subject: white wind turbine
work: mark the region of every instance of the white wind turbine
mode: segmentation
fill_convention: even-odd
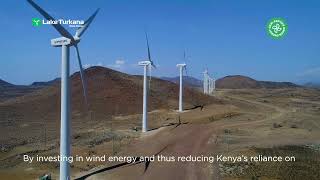
[[[70,104],[71,100],[70,81],[70,72],[69,49],[71,46],[75,46],[79,66],[80,70],[80,74],[83,88],[84,98],[87,107],[87,88],[80,56],[78,47],[77,45],[80,41],[80,36],[84,33],[91,23],[95,17],[99,10],[98,8],[84,23],[81,27],[77,29],[75,36],[73,36],[60,24],[52,24],[62,37],[57,38],[51,40],[51,45],[55,47],[61,47],[62,49],[61,77],[61,116],[60,139],[60,159],[61,157],[60,166],[60,180],[70,180],[70,165],[67,159],[70,157],[70,131],[71,109]],[[27,0],[36,10],[48,20],[56,21],[56,20],[34,2],[31,0]]]
[[[184,62],[183,64],[179,64],[175,65],[179,68],[180,77],[179,86],[179,112],[182,112],[183,110],[183,71],[186,67],[186,65]]]
[[[210,85],[211,83],[210,90],[210,94],[214,93],[215,89],[215,78],[211,78],[210,76]]]
[[[203,73],[204,77],[203,82],[203,90],[204,94],[210,94],[214,93],[215,87],[216,89],[215,78],[213,78],[209,75],[208,70],[209,69],[205,69],[205,71]]]
[[[147,111],[148,99],[148,87],[149,87],[147,79],[147,72],[149,69],[149,75],[151,80],[151,69],[152,67],[156,68],[156,67],[151,59],[151,56],[149,44],[148,37],[147,33],[145,33],[146,39],[148,56],[148,60],[144,61],[141,61],[138,63],[139,65],[144,67],[143,87],[143,109],[142,126],[142,132],[147,132],[148,130],[147,115],[148,109]]]
[[[208,88],[209,82],[208,83],[209,80],[208,75],[208,71],[206,68],[205,71],[203,73],[204,77],[203,82],[203,90],[204,94],[208,94],[209,92]]]
[[[183,112],[183,70],[186,70],[186,63],[182,63],[180,64],[175,65],[179,68],[180,79],[179,84],[179,112]],[[186,55],[184,51],[184,60],[186,59]]]

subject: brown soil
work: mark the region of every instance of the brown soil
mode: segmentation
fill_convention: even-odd
[[[242,90],[218,90],[214,96],[224,104],[216,103],[205,105],[203,109],[199,108],[190,110],[180,114],[175,111],[164,108],[160,108],[149,113],[150,131],[142,136],[140,131],[141,119],[141,114],[119,115],[103,119],[95,119],[85,124],[75,124],[72,142],[72,155],[113,155],[148,156],[153,155],[176,156],[195,156],[204,155],[252,153],[252,147],[261,148],[267,148],[275,146],[315,144],[320,144],[320,111],[319,99],[320,91],[307,89],[296,88],[294,89],[276,89],[272,90],[260,89],[254,90],[250,89]],[[86,176],[90,179],[190,179],[246,179],[249,177],[223,175],[219,169],[220,163],[168,162],[144,162],[112,168],[119,163],[103,162],[97,163],[84,162],[74,163],[71,170],[73,178]],[[35,178],[43,173],[50,172],[54,178],[58,178],[58,165],[53,163],[37,163],[27,164],[22,162],[21,154],[35,155],[40,154],[58,154],[58,140],[50,136],[51,140],[47,140],[45,148],[44,141],[18,145],[8,151],[0,153],[1,162],[0,179],[16,179]],[[275,126],[274,123],[281,124],[281,126]],[[264,177],[261,179],[270,179],[270,177]]]

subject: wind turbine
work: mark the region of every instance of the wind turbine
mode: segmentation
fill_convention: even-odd
[[[180,64],[175,65],[179,68],[180,77],[179,86],[179,112],[183,112],[183,70],[186,70],[186,63],[182,63]],[[186,58],[186,54],[184,51],[184,61]]]
[[[210,76],[209,78],[209,94],[212,94],[213,90],[213,80]]]
[[[204,94],[208,94],[208,84],[209,86],[208,82],[209,78],[208,80],[208,71],[206,68],[205,71],[203,73],[204,77],[203,84],[203,90]]]
[[[179,68],[180,75],[179,88],[179,112],[182,112],[183,110],[183,99],[182,101],[183,97],[183,70],[186,69],[186,65],[184,62],[183,64],[179,64],[175,65]]]
[[[156,67],[151,59],[151,55],[150,50],[148,36],[146,32],[145,33],[145,34],[147,46],[148,60],[144,61],[141,61],[138,63],[139,65],[144,67],[143,87],[143,109],[142,126],[142,132],[146,132],[148,131],[147,116],[148,94],[148,89],[147,72],[149,69],[149,75],[151,80],[151,69],[152,67],[156,68]]]
[[[211,78],[211,94],[214,93],[215,89],[215,78]]]
[[[84,23],[81,27],[77,29],[75,36],[72,36],[60,23],[52,24],[62,37],[57,38],[51,40],[51,45],[55,47],[61,47],[62,51],[61,76],[61,116],[60,139],[60,159],[61,157],[60,166],[60,180],[70,180],[70,166],[68,160],[67,160],[70,156],[70,131],[71,109],[70,104],[71,100],[70,87],[70,72],[69,49],[72,45],[75,47],[79,65],[85,103],[87,104],[87,90],[85,78],[81,61],[79,50],[77,45],[80,41],[81,36],[87,29],[95,17],[99,10],[98,8]],[[56,20],[34,2],[31,0],[27,0],[36,10],[48,20],[56,21]]]

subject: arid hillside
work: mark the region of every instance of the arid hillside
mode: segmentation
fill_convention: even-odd
[[[84,102],[82,86],[79,73],[72,74],[72,123],[81,126],[93,119],[98,120],[117,115],[122,115],[141,114],[142,110],[142,77],[130,75],[102,67],[92,67],[85,70],[88,89],[88,110]],[[39,131],[45,126],[51,129],[59,129],[60,119],[60,83],[53,83],[52,85],[41,88],[31,93],[19,97],[13,98],[0,102],[0,115],[1,131],[7,134],[1,138],[5,143],[9,142],[15,144],[24,141],[20,138],[14,139],[18,135],[14,132],[19,129],[24,128],[28,131],[32,132]],[[149,102],[148,106],[150,111],[158,109],[177,109],[178,105],[178,92],[179,88],[176,84],[153,77],[150,81],[150,87]],[[185,109],[193,108],[213,103],[222,104],[221,100],[217,100],[213,97],[204,95],[200,92],[185,87],[184,94]],[[27,140],[28,135],[27,131],[24,136]],[[27,141],[33,141],[29,137]]]
[[[240,75],[233,75],[231,76],[227,76],[217,80],[216,83],[216,87],[222,89],[249,89],[268,88],[276,89],[281,88],[295,88],[300,86],[290,82],[282,82],[262,81],[258,81],[249,77],[244,76]]]

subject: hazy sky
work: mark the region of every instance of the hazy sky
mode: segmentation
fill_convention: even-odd
[[[138,61],[146,59],[146,47],[144,35],[145,27],[149,33],[152,56],[155,63],[159,65],[158,69],[153,71],[153,75],[160,76],[174,76],[178,74],[176,63],[183,62],[183,50],[186,49],[189,58],[186,62],[188,66],[188,74],[200,78],[203,70],[207,67],[212,75],[218,78],[226,75],[239,74],[246,75],[259,80],[288,81],[299,82],[320,81],[320,0],[303,1],[299,0],[217,0],[205,1],[161,0],[156,1],[152,0],[116,0],[112,1],[98,0],[82,1],[76,0],[60,1],[36,0],[39,5],[57,19],[85,19],[89,16],[100,6],[101,10],[89,29],[84,35],[79,47],[83,61],[87,66],[94,65],[101,65],[111,67],[126,72],[137,74],[141,74],[142,68],[136,65]],[[50,47],[50,39],[60,36],[49,24],[38,27],[32,27],[31,19],[35,17],[44,18],[25,1],[17,0],[0,1],[1,34],[0,53],[0,78],[15,84],[29,84],[35,81],[45,81],[53,79],[60,75],[61,48]],[[288,34],[282,40],[275,40],[269,37],[266,32],[266,24],[271,17],[281,17],[285,19],[288,25]],[[75,57],[75,52],[72,47],[71,52],[72,73],[78,70]],[[75,28],[68,28],[73,35]]]

